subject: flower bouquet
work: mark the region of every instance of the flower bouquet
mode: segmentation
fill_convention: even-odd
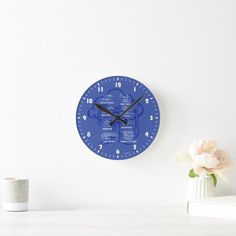
[[[213,192],[213,186],[216,186],[218,178],[225,180],[227,180],[223,173],[227,168],[231,166],[232,163],[230,159],[228,154],[224,150],[220,149],[216,141],[204,139],[205,140],[200,140],[191,144],[188,149],[182,149],[177,152],[177,162],[187,165],[186,164],[190,167],[189,174],[188,174],[191,179],[195,178],[195,181],[191,181],[191,185],[189,188],[189,192],[199,191],[206,192],[208,194],[202,193],[189,193],[199,197],[194,197],[196,198],[210,197],[214,195]],[[212,182],[212,187],[210,186]]]

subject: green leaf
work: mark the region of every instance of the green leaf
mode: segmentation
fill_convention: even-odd
[[[193,169],[190,169],[189,173],[189,177],[194,178],[195,177],[199,177],[194,171]]]
[[[217,179],[215,175],[216,174],[209,174],[209,176],[213,179],[213,183],[215,187],[217,184]]]

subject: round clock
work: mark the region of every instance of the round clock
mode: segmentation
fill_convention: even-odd
[[[76,122],[78,131],[84,143],[95,153],[102,157],[114,160],[121,160],[130,158],[135,156],[146,150],[153,141],[158,131],[160,123],[160,113],[158,104],[153,94],[145,85],[134,79],[122,76],[111,76],[98,81],[89,87],[82,96],[79,102],[76,113]]]

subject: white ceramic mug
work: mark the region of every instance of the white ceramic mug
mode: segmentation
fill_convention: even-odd
[[[7,211],[27,211],[28,209],[28,203],[29,181],[28,179],[10,178],[4,178],[2,181],[2,210]]]

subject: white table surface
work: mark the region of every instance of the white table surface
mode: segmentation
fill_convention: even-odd
[[[151,236],[156,235],[164,236],[168,235],[181,236],[187,235],[206,236],[236,236],[236,222],[232,221],[204,218],[187,216],[184,208],[147,208],[143,209],[89,209],[44,211],[42,210],[32,210],[28,212],[0,212],[0,236],[42,236],[46,235],[55,236],[75,236],[73,235],[89,236],[93,235],[100,236]]]

